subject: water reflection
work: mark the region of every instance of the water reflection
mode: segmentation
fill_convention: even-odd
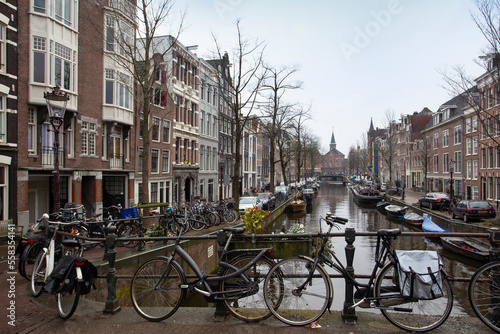
[[[306,212],[290,215],[284,214],[279,217],[275,223],[272,231],[265,231],[268,233],[272,232],[277,233],[288,231],[295,224],[303,224],[304,228],[307,233],[321,230],[325,231],[329,228],[325,222],[319,223],[320,217],[324,217],[327,212],[331,212],[336,216],[348,218],[349,222],[344,226],[340,226],[340,231],[344,231],[346,227],[350,227],[359,232],[372,232],[382,229],[398,228],[404,231],[422,231],[414,226],[404,224],[402,221],[392,221],[372,207],[361,207],[352,200],[350,190],[346,187],[339,185],[331,185],[324,183],[313,203]],[[465,277],[470,278],[476,269],[480,267],[482,263],[468,259],[442,249],[439,240],[431,240],[421,237],[398,237],[393,244],[395,249],[414,250],[437,250],[444,259],[446,272],[453,277]],[[354,267],[357,274],[370,274],[373,266],[376,238],[357,236],[354,244],[355,248]],[[467,282],[452,282],[455,300],[452,315],[466,314],[473,315],[467,296]],[[343,291],[345,291],[343,279],[333,279],[335,289],[333,309],[342,310],[344,300]],[[332,238],[332,243],[340,260],[345,264],[345,254],[343,250],[346,245],[344,238]]]

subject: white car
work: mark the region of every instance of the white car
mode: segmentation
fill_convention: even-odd
[[[261,204],[261,202],[257,197],[253,196],[244,196],[246,197],[241,197],[239,201],[239,211],[240,215],[244,214],[245,210],[245,209],[250,208],[257,206],[260,210]]]

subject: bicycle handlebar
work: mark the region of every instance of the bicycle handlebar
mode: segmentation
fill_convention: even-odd
[[[328,212],[327,214],[326,212],[326,216],[324,219],[328,224],[332,225],[335,223],[344,224],[344,225],[348,222],[348,218],[339,217],[337,216],[333,216],[332,213]]]

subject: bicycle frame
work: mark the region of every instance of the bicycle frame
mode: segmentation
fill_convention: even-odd
[[[219,270],[217,276],[207,276],[203,272],[192,258],[183,248],[179,246],[180,239],[176,238],[176,243],[172,251],[171,256],[167,257],[161,257],[167,260],[167,264],[161,278],[160,278],[155,286],[155,289],[159,289],[170,273],[169,271],[170,265],[176,255],[183,259],[196,275],[199,278],[180,287],[183,288],[191,288],[200,293],[206,296],[211,296],[236,292],[243,292],[247,290],[243,288],[223,292],[215,291],[210,287],[210,283],[221,281],[235,277],[240,276],[244,279],[245,283],[249,283],[250,279],[244,274],[250,267],[254,265],[268,252],[273,248],[254,249],[259,253],[248,264],[241,268],[236,267],[224,261],[224,259],[228,252],[227,249],[233,235],[231,233],[219,259]],[[227,275],[220,276],[221,269],[228,268],[233,270],[233,272]],[[201,290],[202,287],[207,290]],[[217,299],[222,300],[223,298]]]

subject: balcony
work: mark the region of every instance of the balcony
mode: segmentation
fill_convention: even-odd
[[[123,169],[123,155],[121,154],[109,154],[110,169]]]
[[[50,146],[44,146],[42,149],[42,167],[45,168],[54,168],[54,162],[55,158],[54,151],[54,147]],[[64,167],[65,163],[64,154],[64,148],[59,148],[59,168]]]

